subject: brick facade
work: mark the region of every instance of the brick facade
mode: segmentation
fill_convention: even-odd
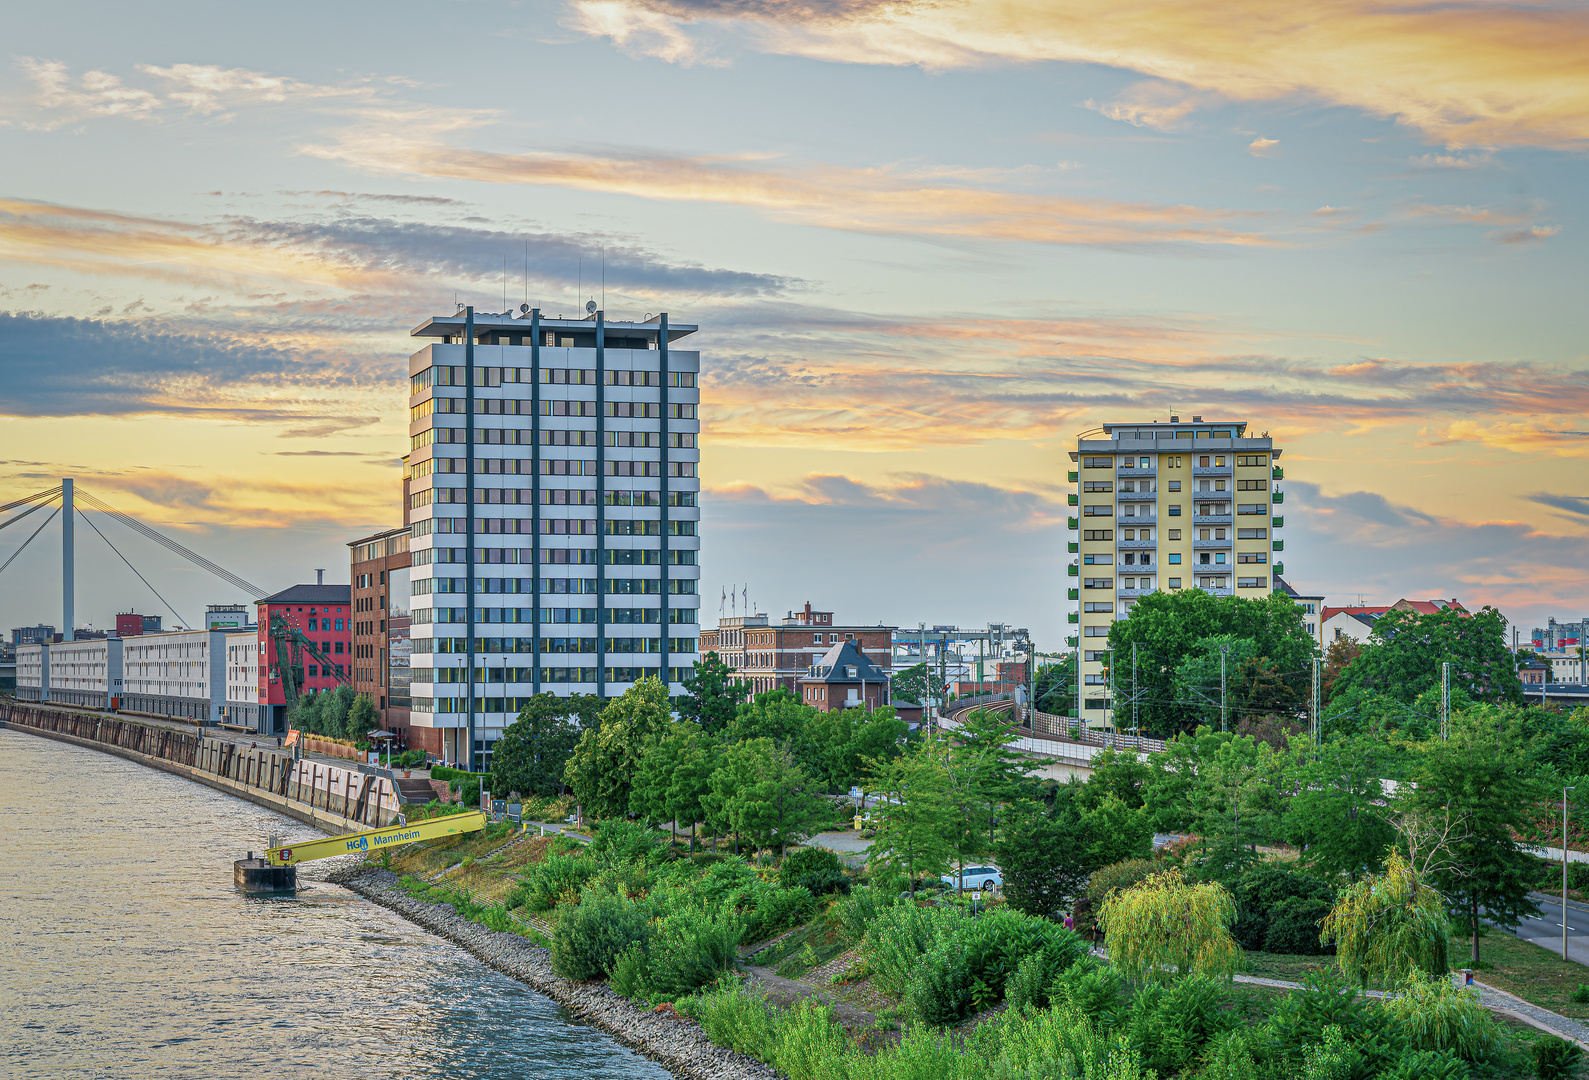
[[[715,652],[759,693],[781,688],[800,695],[800,679],[836,644],[851,642],[887,675],[892,673],[894,627],[835,625],[832,612],[815,611],[808,600],[802,611],[792,611],[776,625],[765,614],[720,618],[717,627],[700,631],[700,653]]]

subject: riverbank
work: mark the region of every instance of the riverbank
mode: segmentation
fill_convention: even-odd
[[[458,915],[450,905],[415,899],[399,887],[397,875],[372,866],[362,865],[332,873],[328,879],[470,952],[483,963],[564,1005],[581,1021],[607,1033],[689,1080],[774,1080],[778,1074],[761,1062],[713,1044],[698,1024],[667,1009],[651,1010],[635,1005],[600,982],[582,983],[559,978],[552,970],[549,951],[511,933],[491,931]]]

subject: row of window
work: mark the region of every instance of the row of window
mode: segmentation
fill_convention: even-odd
[[[612,520],[601,522],[589,518],[562,519],[542,518],[539,533],[547,535],[661,536],[665,534],[676,537],[692,537],[697,535],[698,521]],[[531,534],[535,529],[535,520],[530,518],[479,517],[474,521],[476,534]],[[422,536],[434,534],[459,535],[468,533],[467,518],[434,517],[413,522],[414,535]]]
[[[696,624],[699,612],[693,608],[667,608],[665,621],[663,608],[502,608],[475,608],[475,623],[531,624],[546,625],[564,623],[630,625],[662,624],[679,625]],[[468,610],[464,608],[441,607],[432,609],[416,608],[412,613],[413,625],[444,624],[460,625],[467,623]],[[598,613],[604,613],[605,619],[598,619]]]
[[[540,592],[546,595],[578,594],[659,595],[664,592],[662,578],[627,579],[567,578],[542,578]],[[476,594],[535,594],[536,578],[481,577],[476,579]],[[461,595],[467,592],[467,578],[434,577],[417,579],[413,583],[413,595]],[[672,595],[696,595],[698,584],[697,579],[669,579],[665,591]]]
[[[655,549],[618,549],[599,552],[592,548],[541,548],[539,561],[542,565],[656,565],[697,566],[698,552],[694,550],[670,550],[665,553]],[[439,564],[467,564],[469,551],[475,551],[475,564],[531,564],[536,561],[533,548],[437,548],[422,548],[413,553],[413,566]]]
[[[411,394],[416,395],[435,386],[467,386],[467,370],[465,365],[435,365],[411,377]],[[505,384],[535,382],[535,368],[483,366],[475,368],[475,386],[480,387],[497,387]],[[541,368],[540,381],[547,384],[573,384],[595,385],[597,381],[595,368]],[[660,372],[623,369],[605,370],[605,385],[660,387]],[[696,372],[669,372],[668,383],[670,387],[690,388],[696,386]]]
[[[598,668],[542,667],[540,680],[542,684],[596,684]],[[415,696],[411,709],[416,712],[435,714],[462,714],[467,712],[467,698],[436,698]],[[531,700],[526,697],[481,697],[476,699],[476,714],[515,714]],[[663,671],[658,667],[626,666],[602,668],[608,683],[636,682],[649,677],[663,678]],[[673,683],[682,682],[693,670],[688,667],[668,667],[666,681]]]
[[[1207,517],[1230,516],[1230,504],[1226,502],[1197,503],[1194,508],[1196,516]],[[1141,505],[1126,503],[1119,507],[1120,517],[1154,517],[1154,507],[1150,504]],[[1082,507],[1084,517],[1114,517],[1116,508],[1113,504],[1090,504]],[[1268,504],[1237,504],[1236,511],[1238,516],[1266,515],[1269,511]],[[1182,516],[1182,506],[1177,504],[1166,505],[1166,514],[1170,517]],[[1109,537],[1089,535],[1087,539],[1105,539]]]
[[[661,507],[662,503],[660,490],[608,490],[600,492],[594,489],[546,488],[540,492],[540,504],[545,505],[598,505],[598,495],[609,506]],[[535,499],[532,489],[510,488],[492,488],[477,486],[475,490],[475,503],[481,505],[506,504],[531,505]],[[467,489],[440,487],[412,493],[411,508],[434,504],[467,504]],[[698,493],[694,491],[669,491],[667,505],[671,507],[694,507],[698,505]]]
[[[1234,463],[1239,467],[1266,467],[1269,463],[1269,456],[1265,454],[1236,454]],[[1153,456],[1124,455],[1119,458],[1119,468],[1153,468]],[[1085,456],[1082,460],[1082,467],[1086,469],[1112,469],[1116,465],[1113,456]],[[1204,468],[1225,466],[1229,456],[1222,454],[1194,456],[1195,466]],[[1186,455],[1161,455],[1161,464],[1168,468],[1184,467],[1183,460]],[[1190,433],[1177,433],[1177,438],[1190,438]]]
[[[482,427],[475,430],[475,445],[534,445],[534,433],[531,429]],[[431,444],[446,445],[463,445],[468,443],[467,429],[460,427],[433,427],[411,436],[411,449],[416,451]],[[687,443],[681,433],[677,439],[670,436],[668,446],[679,448],[695,448],[695,435],[691,434]],[[606,445],[644,445],[639,443],[620,444],[609,438]],[[597,445],[593,441],[582,440],[572,445]],[[566,443],[548,442],[543,436],[543,445],[570,445]],[[421,476],[429,473],[416,470],[412,475]]]
[[[662,419],[665,407],[659,402],[605,402],[605,409],[598,411],[596,402],[588,400],[542,400],[537,411],[535,402],[530,400],[490,398],[475,400],[475,414],[481,416],[532,416],[538,411],[542,417],[594,417],[598,415],[623,419]],[[461,398],[435,397],[410,407],[410,421],[416,422],[435,415],[465,415],[468,402]],[[694,420],[698,418],[697,406],[693,404],[670,404],[665,409],[667,419]],[[520,442],[529,441],[521,437]],[[455,436],[451,441],[459,441]]]

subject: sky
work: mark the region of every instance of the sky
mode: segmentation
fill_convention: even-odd
[[[461,303],[570,313],[591,298],[618,320],[659,312],[702,326],[703,617],[734,584],[773,616],[809,601],[849,622],[1029,626],[1042,649],[1063,647],[1068,452],[1084,430],[1175,415],[1244,420],[1284,448],[1287,580],[1336,604],[1439,597],[1496,606],[1523,629],[1589,613],[1589,358],[1584,280],[1589,136],[1589,9],[1577,4],[1446,0],[1145,0],[1129,5],[1088,0],[575,0],[565,3],[163,4],[157,9],[69,1],[8,11],[0,94],[0,503],[54,486],[62,476],[261,587],[348,579],[348,541],[398,523],[410,328]],[[78,529],[78,622],[102,626],[129,608],[189,624],[205,606],[246,597],[93,512]],[[58,518],[0,576],[0,625],[60,621]],[[11,557],[43,512],[0,533],[0,563]]]

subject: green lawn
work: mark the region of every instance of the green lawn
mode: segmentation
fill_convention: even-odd
[[[1492,929],[1480,936],[1481,967],[1475,976],[1487,984],[1514,994],[1534,1004],[1576,1019],[1589,1018],[1589,1004],[1578,1004],[1570,1001],[1570,995],[1580,984],[1589,984],[1589,967],[1570,961],[1564,961],[1559,955],[1503,931]],[[1471,958],[1471,942],[1453,940],[1453,965],[1465,966]]]

